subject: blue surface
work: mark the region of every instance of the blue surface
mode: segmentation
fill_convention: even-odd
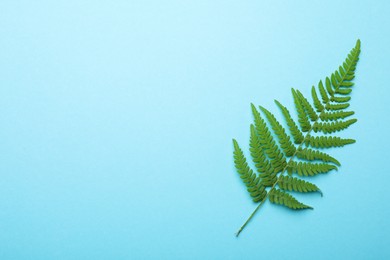
[[[5,1],[0,3],[0,259],[255,259],[382,259],[389,258],[389,175],[387,167],[390,142],[384,138],[389,132],[389,85],[390,35],[389,1],[287,1],[156,1]],[[312,180],[325,192],[323,198],[316,194],[299,197],[314,207],[314,211],[292,212],[267,202],[238,239],[233,235],[255,207],[233,168],[232,137],[236,138],[247,153],[251,115],[249,102],[263,105],[281,117],[272,100],[278,99],[291,109],[293,105],[289,88],[295,87],[308,94],[311,87],[338,67],[359,37],[362,42],[362,50],[351,104],[360,122],[341,134],[359,140],[356,144],[332,152],[343,164],[339,171]]]

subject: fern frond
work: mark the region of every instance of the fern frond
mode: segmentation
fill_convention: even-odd
[[[337,111],[335,112],[324,112],[320,115],[320,119],[324,121],[331,121],[339,119],[343,119],[354,114],[354,112],[352,111]]]
[[[325,85],[328,92],[331,97],[334,96],[334,90],[332,88],[331,83],[329,78],[327,77],[325,81]]]
[[[277,178],[276,174],[274,171],[274,169],[271,164],[266,157],[265,153],[262,147],[261,146],[260,141],[257,135],[254,125],[252,124],[250,128],[251,132],[250,133],[250,151],[253,161],[261,179],[261,184],[267,187],[271,186],[276,182]]]
[[[250,129],[250,152],[254,163],[259,174],[260,173],[264,172],[269,169],[270,164],[267,159],[261,146],[260,143],[259,139],[255,131],[253,124],[251,124]]]
[[[314,86],[312,86],[312,91],[311,91],[314,104],[315,107],[317,112],[320,112],[324,110],[324,107],[318,97],[316,90]]]
[[[290,137],[286,134],[285,130],[279,122],[278,122],[273,114],[263,107],[260,107],[260,108],[266,116],[274,132],[278,137],[280,146],[284,152],[286,156],[290,157],[295,153],[296,149],[292,142],[291,143]]]
[[[276,100],[275,101],[275,102],[281,110],[283,115],[285,118],[290,131],[292,136],[293,136],[294,142],[296,144],[301,144],[304,139],[304,137],[302,133],[299,129],[295,122],[292,118],[287,108],[282,105],[281,103]]]
[[[353,139],[344,139],[339,137],[325,136],[319,136],[313,137],[315,136],[309,136],[304,141],[306,146],[311,146],[315,148],[324,148],[337,147],[341,147],[345,145],[354,143],[357,142]]]
[[[328,154],[320,151],[311,149],[309,148],[299,148],[296,154],[297,156],[297,158],[311,161],[318,160],[320,160],[324,162],[331,162],[339,166],[340,166],[340,162],[336,159]]]
[[[326,173],[332,170],[337,169],[337,166],[329,164],[323,163],[312,163],[300,162],[290,161],[288,164],[287,168],[287,172],[290,174],[296,173],[300,176],[313,176],[322,173]]]
[[[316,121],[318,118],[318,116],[311,104],[308,101],[299,90],[296,90],[297,95],[301,102],[307,114],[311,121]]]
[[[331,78],[332,84],[335,83],[336,85],[336,79],[337,81],[337,82],[341,82],[342,81],[341,72],[339,73],[340,72],[336,70],[332,75]]]
[[[253,171],[248,165],[245,157],[243,153],[236,140],[233,139],[234,147],[234,160],[236,169],[247,188],[247,190],[252,198],[253,202],[258,202],[265,198],[267,193],[264,186],[261,184],[260,179]]]
[[[278,172],[282,171],[286,164],[286,160],[276,144],[265,122],[253,104],[252,105],[252,110],[254,118],[255,124],[255,128],[257,133],[260,138],[259,139],[261,145],[265,151],[266,154],[270,160],[271,164],[274,169],[274,173],[278,173]]]
[[[337,110],[342,110],[349,107],[349,104],[348,103],[332,104],[329,103],[324,107],[328,110],[336,111]]]
[[[233,138],[234,148],[234,158],[235,166],[249,193],[253,200],[259,203],[255,210],[239,230],[237,236],[241,232],[267,198],[273,203],[283,205],[293,209],[306,209],[311,207],[300,202],[286,191],[309,192],[321,192],[318,187],[314,184],[291,175],[296,174],[300,176],[312,176],[336,170],[341,163],[330,155],[319,150],[323,148],[338,147],[354,143],[355,140],[326,135],[326,134],[344,130],[357,121],[356,119],[345,119],[355,113],[351,111],[345,111],[351,99],[350,94],[354,85],[352,81],[355,77],[355,72],[360,52],[360,39],[350,52],[342,65],[323,81],[319,81],[318,88],[311,87],[312,104],[299,90],[292,89],[292,94],[298,118],[298,124],[292,117],[288,109],[276,100],[276,104],[280,108],[288,127],[288,133],[272,112],[260,106],[261,114],[252,103],[252,110],[254,121],[250,128],[250,153],[257,171],[257,173],[250,168],[242,151],[237,142]],[[263,114],[267,120],[268,125],[262,117]],[[311,132],[315,132],[319,136],[313,136]]]
[[[295,198],[291,195],[285,192],[275,188],[274,188],[270,190],[269,194],[269,198],[272,203],[277,204],[283,205],[287,207],[295,210],[302,209],[312,209],[312,207],[304,204],[300,202]]]
[[[301,127],[301,129],[303,132],[307,132],[310,130],[311,126],[311,125],[304,109],[298,96],[298,95],[294,89],[292,89],[292,92],[294,101],[298,115],[298,121]]]
[[[352,89],[337,89],[336,92],[337,94],[346,95],[350,94],[352,91]]]
[[[351,87],[355,84],[352,82],[348,81],[344,81],[340,83],[340,86],[345,87]]]
[[[331,99],[332,102],[340,103],[344,103],[350,101],[351,97],[348,96],[344,97],[333,96]]]
[[[322,102],[325,104],[329,102],[329,98],[327,93],[323,85],[322,81],[320,81],[318,85],[319,90],[322,98]]]
[[[351,125],[358,121],[356,120],[358,119],[349,119],[351,120],[343,121],[339,121],[323,123],[317,122],[313,125],[313,131],[316,132],[322,131],[324,133],[331,133],[335,132],[340,131],[347,128]]]
[[[304,192],[304,193],[309,192],[319,192],[322,197],[322,193],[320,189],[314,184],[307,181],[302,180],[295,177],[293,177],[286,175],[288,176],[280,176],[278,183],[278,186],[283,190],[289,191]]]
[[[334,89],[336,94],[347,95],[351,93],[353,84],[353,83],[350,81],[354,79],[355,75],[356,66],[359,59],[360,49],[360,40],[358,40],[355,46],[348,55],[343,64],[343,66],[341,66],[340,65],[338,73],[337,70],[332,76],[332,85]]]

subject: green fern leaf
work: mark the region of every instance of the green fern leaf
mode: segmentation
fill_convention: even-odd
[[[295,177],[293,177],[286,175],[288,176],[280,176],[278,183],[279,188],[286,191],[293,191],[306,193],[309,192],[319,192],[322,197],[322,193],[320,189],[314,184],[307,181],[302,180]]]
[[[318,85],[319,90],[322,98],[323,103],[325,104],[329,102],[329,98],[327,93],[323,85],[322,81],[320,81]]]
[[[292,137],[293,135],[294,143],[297,144],[301,144],[304,139],[304,137],[302,133],[299,129],[295,122],[292,118],[287,108],[282,105],[281,103],[276,100],[275,101],[275,102],[279,107],[282,111],[282,113],[284,116],[287,122],[287,124],[291,133]]]
[[[311,121],[316,121],[318,118],[318,116],[311,104],[308,101],[299,90],[296,90],[297,95],[306,112],[308,117],[309,117]]]
[[[322,131],[324,133],[331,133],[335,132],[340,131],[347,128],[351,125],[358,121],[356,120],[358,119],[349,119],[351,120],[343,121],[337,121],[333,122],[325,123],[316,122],[313,126],[313,131],[316,132]]]
[[[294,101],[298,115],[298,121],[301,127],[301,129],[303,132],[307,132],[311,129],[311,125],[304,109],[301,103],[301,101],[298,95],[294,89],[292,89],[292,93],[293,95]]]
[[[327,173],[332,170],[337,170],[337,167],[334,165],[323,163],[314,163],[300,162],[290,161],[287,167],[287,172],[290,174],[296,173],[300,176],[313,176],[322,173]]]
[[[278,173],[283,170],[287,163],[285,158],[279,149],[270,132],[265,122],[261,117],[260,114],[252,103],[252,111],[254,116],[255,126],[256,131],[259,137],[259,141],[270,161],[271,165],[274,170],[274,173]]]
[[[352,91],[352,89],[337,89],[336,92],[337,94],[346,95],[350,94]]]
[[[348,96],[344,97],[339,97],[335,96],[331,98],[332,103],[333,102],[340,103],[344,103],[350,101],[351,97]]]
[[[274,115],[264,108],[260,107],[261,110],[263,111],[271,125],[273,130],[278,137],[279,139],[280,146],[284,152],[286,156],[290,157],[291,156],[295,153],[296,149],[292,142],[291,143],[290,137],[286,134],[285,130],[276,119]]]
[[[331,83],[329,78],[327,77],[325,81],[326,88],[328,92],[331,97],[334,96],[334,90],[332,88]]]
[[[347,103],[335,104],[331,104],[329,103],[326,105],[326,109],[329,110],[335,111],[338,110],[342,110],[349,107],[349,104]]]
[[[260,179],[253,171],[248,165],[245,157],[236,140],[233,139],[234,147],[234,152],[235,166],[241,178],[245,184],[254,202],[258,202],[265,198],[267,191],[266,193],[265,187],[261,184]]]
[[[277,178],[275,171],[271,164],[267,158],[258,138],[254,125],[251,125],[250,142],[250,152],[254,163],[261,179],[261,183],[262,185],[267,187],[271,186],[276,182]]]
[[[311,209],[313,208],[300,202],[295,198],[291,195],[285,192],[275,188],[274,188],[270,190],[269,195],[270,202],[277,204],[283,205],[287,207],[295,210],[302,209]]]
[[[342,82],[340,85],[340,86],[347,87],[351,87],[355,84],[352,82],[344,81],[346,82]]]
[[[331,121],[339,119],[343,119],[354,114],[354,112],[352,111],[337,111],[335,112],[323,112],[320,116],[321,120],[324,121]]]
[[[336,159],[328,154],[325,153],[320,151],[307,148],[301,149],[303,148],[299,148],[296,154],[297,158],[310,161],[319,160],[320,160],[324,162],[331,162],[339,166],[340,166],[340,162]]]
[[[315,87],[313,85],[312,89],[312,93],[311,91],[312,95],[313,101],[317,112],[319,112],[323,111],[324,107],[318,97],[317,94]]]
[[[298,118],[298,125],[292,117],[288,109],[275,99],[276,104],[280,109],[288,127],[288,133],[272,112],[260,106],[261,113],[266,117],[267,123],[253,104],[251,104],[254,122],[250,127],[250,152],[256,171],[252,170],[248,164],[243,152],[237,142],[233,138],[235,168],[243,181],[253,201],[259,204],[255,210],[239,230],[238,235],[268,198],[271,203],[283,205],[292,209],[309,209],[313,208],[298,201],[287,191],[304,192],[321,192],[317,185],[290,175],[294,174],[309,177],[339,169],[340,162],[330,155],[319,150],[324,148],[339,147],[354,143],[354,139],[325,135],[327,134],[344,130],[357,121],[356,119],[345,119],[355,113],[351,111],[344,111],[349,107],[350,97],[354,85],[352,81],[355,77],[355,72],[360,52],[360,42],[359,39],[341,66],[328,77],[324,81],[320,80],[316,89],[313,85],[311,89],[312,104],[299,90],[292,89],[292,94]],[[317,136],[313,136],[311,132],[315,132]],[[320,100],[317,90],[321,96]]]
[[[325,136],[320,136],[312,137],[314,136],[310,136],[305,139],[305,142],[306,146],[311,146],[315,148],[324,148],[337,147],[341,147],[345,145],[355,143],[356,141],[352,139],[344,139],[339,137]]]

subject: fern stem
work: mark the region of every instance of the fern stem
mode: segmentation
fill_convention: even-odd
[[[236,234],[236,237],[238,237],[241,232],[249,222],[256,213],[265,202],[268,195],[260,202],[260,203],[256,208],[245,222],[240,228]]]
[[[294,158],[296,155],[299,149],[304,144],[305,140],[309,137],[311,132],[314,128],[315,124],[319,121],[321,117],[326,110],[326,106],[332,101],[328,100],[325,105],[324,107],[321,111],[318,117],[314,122],[308,131],[303,139],[303,140],[298,146],[298,147],[294,153],[293,153],[288,162],[284,168],[279,174],[278,178],[272,186],[269,191],[260,203],[245,222],[240,228],[236,234],[236,237],[240,236],[239,235],[246,226],[250,221],[259,209],[265,202],[268,197],[271,190],[273,190],[278,183],[280,179],[280,178],[285,172],[286,171],[289,164]],[[348,69],[343,77],[339,82],[342,82],[344,81],[346,76],[350,70],[352,66],[353,62],[352,61]],[[353,60],[351,61],[355,60],[359,53],[359,51],[357,51]],[[335,87],[335,91],[339,90],[340,84],[341,83],[339,83],[337,87]],[[323,195],[321,191],[320,190],[321,196]]]

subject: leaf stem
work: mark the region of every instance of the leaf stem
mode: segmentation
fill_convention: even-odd
[[[240,228],[236,234],[236,236],[237,238],[242,231],[252,218],[259,209],[264,203],[267,200],[263,199],[261,202],[256,208],[245,222]]]

